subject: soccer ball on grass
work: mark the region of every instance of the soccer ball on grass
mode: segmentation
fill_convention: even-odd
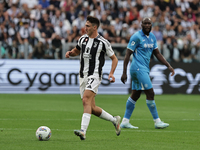
[[[43,141],[48,141],[50,139],[51,135],[51,131],[49,127],[45,126],[40,126],[36,131],[36,136],[38,140]]]

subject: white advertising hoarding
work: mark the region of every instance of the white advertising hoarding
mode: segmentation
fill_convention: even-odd
[[[79,60],[0,60],[0,93],[32,93],[65,94],[79,94],[79,82],[78,78],[79,68]],[[100,85],[98,94],[128,94],[128,90],[130,87],[130,80],[127,81],[126,84],[123,84],[120,79],[121,77],[123,66],[123,61],[119,61],[119,62],[114,75],[115,75],[116,81],[115,83],[110,83],[108,80],[108,75],[110,71],[112,60],[106,60],[103,70],[103,75],[102,84]],[[129,75],[127,79],[130,79]]]
[[[27,93],[65,94],[79,94],[79,82],[78,78],[79,68],[79,60],[12,60],[2,59],[0,62],[0,93]],[[175,75],[171,77],[171,74],[167,68],[163,65],[156,63],[151,63],[150,75],[155,94],[173,94],[177,93],[190,94],[200,94],[200,72],[198,63],[191,64],[179,63],[171,63],[175,71]],[[120,81],[121,76],[123,67],[123,61],[120,59],[114,75],[116,80],[115,83],[110,83],[108,80],[108,75],[110,71],[112,60],[106,60],[103,70],[103,74],[102,83],[99,88],[98,94],[128,94],[130,86],[130,80],[129,69],[127,69],[128,80],[125,85]]]

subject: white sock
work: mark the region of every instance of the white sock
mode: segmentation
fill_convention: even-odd
[[[122,121],[122,123],[129,123],[129,119],[125,118],[123,118]]]
[[[113,117],[113,116],[102,109],[102,112],[100,116],[99,117],[108,121],[112,121],[110,122],[114,123],[116,122],[116,118]]]
[[[154,123],[160,122],[162,120],[159,118],[155,119],[154,118]]]
[[[87,128],[88,128],[91,116],[91,114],[87,113],[83,113],[82,117],[81,126],[81,130],[83,130],[86,135]]]

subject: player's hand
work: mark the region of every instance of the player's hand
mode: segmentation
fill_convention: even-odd
[[[121,83],[122,81],[125,85],[125,83],[127,80],[127,74],[122,74],[121,79]]]
[[[108,79],[111,83],[115,82],[115,78],[113,74],[109,74]]]
[[[65,55],[66,58],[69,58],[72,53],[71,51],[67,51]]]
[[[172,77],[175,73],[174,69],[172,68],[174,67],[169,66],[168,69],[170,70],[171,74]]]

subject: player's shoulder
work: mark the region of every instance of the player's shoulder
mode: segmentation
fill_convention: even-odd
[[[109,41],[102,36],[100,35],[99,35],[95,38],[108,46],[110,46],[111,45]]]
[[[79,38],[81,39],[89,36],[86,34],[83,35]]]
[[[136,41],[140,39],[142,35],[141,36],[141,31],[140,30],[136,32],[131,36],[131,40],[132,40]]]
[[[142,36],[143,32],[140,30],[136,32],[131,36],[138,38]]]
[[[83,39],[87,38],[88,36],[89,35],[85,34],[83,35],[79,38],[78,42],[83,42]]]

